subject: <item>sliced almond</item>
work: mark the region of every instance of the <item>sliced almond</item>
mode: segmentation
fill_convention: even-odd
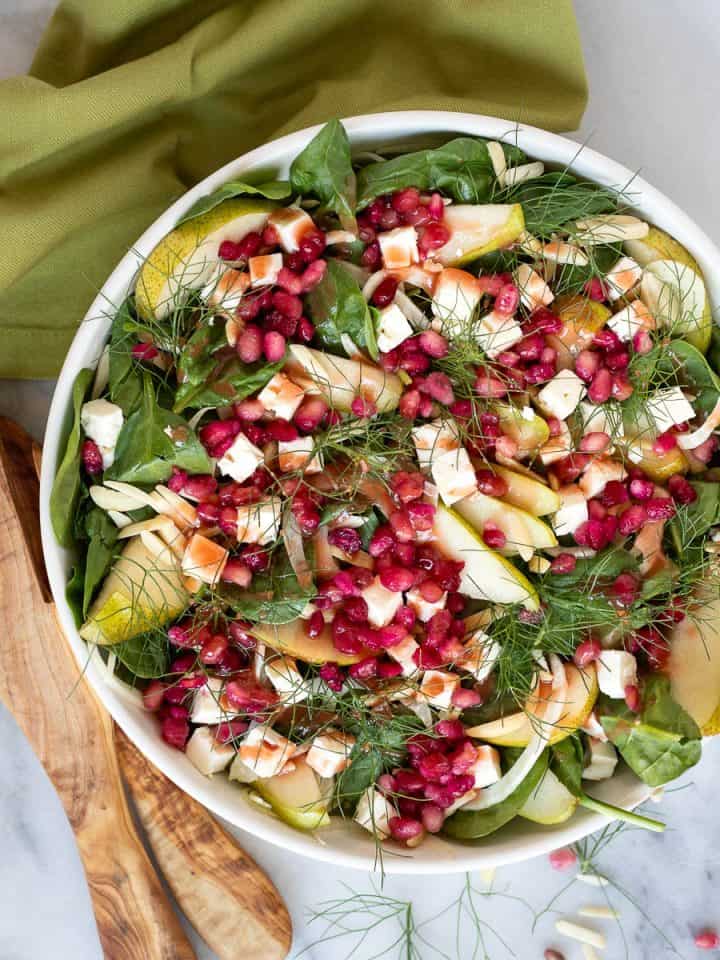
[[[129,525],[134,521],[124,513],[111,509],[108,510],[108,515],[115,525],[121,529]]]
[[[100,485],[92,485],[89,490],[90,497],[97,506],[104,510],[127,511],[134,510],[143,505],[136,496],[131,496]]]
[[[149,531],[144,531],[140,533],[140,537],[143,543],[152,554],[157,557],[163,556],[169,560],[172,558],[172,552],[166,543],[154,533]]]
[[[354,243],[358,238],[351,232],[347,230],[339,229],[327,232],[325,236],[326,244],[329,246],[346,243]]]
[[[604,949],[607,941],[605,935],[585,926],[568,921],[561,920],[556,922],[555,926],[557,931],[561,934],[577,941],[600,949]]]
[[[143,506],[149,506],[157,511],[157,502],[152,495],[130,484],[118,481],[106,480],[104,486],[109,489],[125,495],[127,498],[128,502],[132,501],[132,506],[128,506],[120,509],[136,509]]]
[[[610,907],[602,905],[598,906],[592,905],[586,905],[578,909],[579,916],[583,916],[600,919],[618,919],[620,916],[620,912]]]
[[[118,539],[123,539],[146,532],[151,533],[157,533],[178,559],[182,559],[186,545],[186,539],[170,517],[160,515],[149,519],[128,525],[122,529],[118,535]]]
[[[536,161],[531,163],[520,165],[506,170],[501,179],[503,186],[508,187],[516,186],[521,183],[542,176],[544,172],[544,165],[541,161]]]
[[[154,493],[160,498],[158,512],[171,515],[182,531],[199,525],[196,507],[162,484],[157,484]]]
[[[588,256],[577,245],[562,241],[551,241],[543,245],[542,250],[542,255],[544,259],[560,264],[567,264],[575,266],[586,266],[589,262]]]
[[[648,234],[649,225],[638,218],[630,215],[601,215],[576,221],[574,239],[578,243],[587,245],[611,243],[644,238]]]
[[[106,346],[100,356],[96,369],[91,392],[91,400],[99,398],[106,388],[109,381],[109,368],[110,358],[109,347]]]
[[[502,145],[496,141],[488,141],[486,146],[493,168],[495,175],[498,180],[502,180],[503,176],[507,169],[507,162]]]

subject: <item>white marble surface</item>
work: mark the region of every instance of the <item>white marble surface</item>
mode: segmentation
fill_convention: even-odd
[[[592,93],[583,127],[575,136],[636,169],[677,201],[719,242],[720,192],[716,187],[720,132],[715,120],[720,29],[716,0],[604,0],[576,0]],[[94,960],[101,955],[72,834],[52,789],[10,717],[0,705],[0,953],[1,960],[35,960],[52,957]],[[682,957],[696,956],[691,934],[702,924],[720,925],[720,826],[715,809],[720,743],[708,743],[702,765],[671,792],[657,810],[671,826],[662,837],[630,831],[608,848],[602,865],[662,929]],[[342,883],[359,892],[370,891],[370,879],[358,873],[316,865],[243,835],[242,842],[269,872],[291,907],[296,932],[293,956],[317,960],[342,960],[356,943],[348,939],[307,948],[321,935],[321,925],[308,923],[308,912],[325,900],[347,896]],[[53,4],[47,0],[0,0],[0,76],[26,70],[35,44]],[[517,900],[495,896],[480,903],[482,915],[521,960],[541,957],[544,947],[559,941],[553,934],[554,914],[542,917],[533,933],[531,912]],[[671,953],[666,942],[641,913],[611,893],[621,911],[622,932],[606,921],[610,942],[603,957],[648,960]],[[566,881],[543,859],[497,872],[495,889],[522,898],[539,911]],[[460,878],[386,879],[385,894],[412,902],[418,922],[432,918],[461,892]],[[52,387],[50,383],[20,384],[0,381],[0,413],[18,418],[40,439]],[[474,954],[469,924],[464,926],[459,948],[456,944],[454,914],[430,922],[421,932],[447,957],[469,960]],[[388,925],[353,954],[356,960],[398,955],[389,949],[398,929]],[[583,903],[601,902],[602,893],[575,883],[555,906],[568,913]],[[488,933],[487,957],[500,960],[510,952]],[[578,945],[564,949],[568,960],[582,955]],[[197,941],[198,957],[211,960],[211,954]],[[429,947],[420,947],[422,957],[439,956]]]

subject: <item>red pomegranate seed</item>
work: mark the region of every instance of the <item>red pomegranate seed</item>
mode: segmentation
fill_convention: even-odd
[[[185,483],[187,482],[188,476],[187,472],[178,468],[173,466],[172,470],[172,474],[167,483],[168,488],[178,493],[183,489]]]
[[[584,667],[597,660],[600,656],[602,652],[602,648],[598,640],[590,639],[578,645],[573,656],[574,661],[580,668]]]
[[[311,263],[317,260],[325,250],[326,244],[325,234],[318,229],[314,229],[307,232],[301,239],[299,243],[299,252],[301,256],[306,263]]]
[[[438,402],[447,405],[453,403],[455,398],[452,385],[448,376],[444,373],[437,371],[433,371],[426,376],[421,387],[421,392],[426,393]]]
[[[633,337],[632,343],[634,351],[640,355],[644,355],[650,352],[653,347],[653,342],[649,333],[644,330],[639,330]]]
[[[612,390],[612,377],[610,371],[605,368],[600,368],[593,378],[588,387],[588,396],[591,401],[596,404],[603,404],[610,398]]]
[[[435,750],[420,758],[418,762],[418,769],[420,774],[426,781],[433,782],[442,782],[445,777],[451,772],[451,766],[450,761],[444,754],[437,750]]]
[[[441,600],[444,592],[440,586],[434,580],[425,580],[419,585],[418,589],[423,599],[424,600],[429,603],[435,603]]]
[[[138,343],[133,346],[131,353],[134,359],[141,360],[139,361],[151,360],[159,355],[159,350],[151,343]]]
[[[452,695],[452,705],[462,710],[469,709],[482,703],[482,697],[479,692],[473,689],[457,687]]]
[[[303,290],[302,279],[288,266],[284,266],[279,272],[276,282],[277,286],[281,288],[288,295],[298,296]],[[289,256],[285,261],[289,263]]]
[[[319,610],[315,610],[305,624],[306,628],[306,632],[309,637],[314,639],[319,636],[323,632],[325,624],[324,618],[322,612]]]
[[[605,365],[614,373],[626,370],[629,365],[629,353],[625,350],[618,350],[607,353],[605,357]]]
[[[665,433],[660,435],[653,441],[652,448],[653,452],[659,456],[663,456],[677,447],[677,438],[671,433]]]
[[[584,289],[588,297],[593,300],[600,302],[606,299],[606,294],[605,287],[599,277],[592,277],[585,285]]]
[[[374,657],[368,657],[360,661],[351,665],[348,670],[348,675],[354,679],[362,680],[371,679],[377,675],[378,665],[378,660]]]
[[[398,213],[391,207],[385,207],[380,215],[379,222],[379,226],[383,228],[383,230],[389,230],[393,229],[399,225],[400,219]]]
[[[319,284],[323,278],[327,269],[327,264],[325,260],[319,259],[308,265],[301,276],[301,292],[305,294]]]
[[[232,241],[222,241],[218,248],[218,257],[225,261],[235,261],[242,258],[240,244]]]
[[[435,730],[439,737],[449,740],[462,740],[465,736],[465,731],[462,723],[457,719],[440,720],[435,726]]]
[[[436,508],[431,503],[410,503],[407,507],[407,512],[413,531],[424,532],[432,530],[436,511]]]
[[[634,685],[626,685],[624,692],[624,696],[626,704],[629,710],[636,713],[640,711],[640,694],[638,686],[633,684]]]
[[[640,584],[637,578],[631,573],[626,572],[618,575],[611,586],[611,592],[623,605],[628,606],[636,599],[640,591]]]
[[[633,394],[634,389],[626,373],[622,372],[618,372],[613,375],[611,393],[613,398],[621,402],[629,398]]]
[[[262,236],[257,232],[251,231],[237,244],[240,258],[248,258],[256,255],[262,245]]]
[[[247,731],[249,725],[247,721],[237,719],[224,722],[218,725],[215,731],[215,740],[220,743],[230,743],[238,738]]]
[[[286,349],[286,338],[280,333],[276,331],[268,331],[263,337],[262,348],[266,358],[271,363],[278,362],[283,359]]]
[[[601,453],[607,449],[610,444],[611,440],[610,436],[604,431],[594,431],[585,435],[580,442],[580,450],[585,453]]]
[[[552,867],[558,870],[563,870],[573,866],[577,863],[577,854],[570,848],[566,847],[552,851],[549,855],[549,860]]]
[[[93,440],[87,439],[83,443],[81,453],[81,457],[84,469],[89,475],[93,476],[103,472],[103,466],[102,455],[98,446]]]
[[[154,712],[160,709],[163,702],[165,690],[165,686],[163,682],[159,680],[152,680],[145,689],[142,694],[143,700],[143,705],[146,710]]]
[[[406,419],[413,420],[417,417],[422,399],[420,392],[415,389],[411,389],[404,392],[401,397],[398,406],[400,414]]]
[[[558,951],[552,948],[546,948],[543,953],[543,960],[565,960],[565,955]]]
[[[248,587],[252,579],[252,571],[238,558],[232,557],[228,559],[222,572],[221,579],[225,582],[231,583],[244,588]]]
[[[351,401],[351,411],[356,417],[365,419],[374,417],[377,413],[377,406],[373,401],[365,399],[358,395]]]
[[[646,510],[642,505],[636,504],[623,511],[620,515],[618,528],[621,535],[626,536],[636,533],[644,526],[648,519]]]
[[[394,776],[396,788],[397,792],[413,796],[417,796],[422,794],[425,784],[425,780],[420,774],[413,770],[408,770],[400,769],[395,771]]]
[[[418,343],[421,349],[430,357],[434,359],[439,359],[446,356],[449,348],[447,339],[438,332],[431,330],[425,330],[418,336]]]
[[[483,370],[478,374],[474,384],[475,391],[479,396],[487,398],[500,398],[506,395],[508,391],[507,384],[497,377],[493,376]]]
[[[694,937],[694,943],[697,948],[703,950],[707,950],[718,949],[720,946],[720,935],[713,930],[703,930]]]
[[[443,812],[440,807],[433,803],[424,803],[421,807],[421,818],[423,826],[428,833],[433,834],[440,832],[442,828],[445,818]]]
[[[375,290],[371,298],[372,304],[380,309],[387,307],[394,299],[398,285],[398,280],[393,276],[386,276],[380,283]]]
[[[408,503],[418,499],[424,494],[425,478],[422,473],[416,472],[399,471],[392,475],[390,482],[392,490],[401,503]]]
[[[161,733],[163,740],[171,746],[184,752],[190,731],[188,720],[169,716],[162,720],[161,729]]]
[[[629,491],[632,498],[637,500],[644,501],[648,500],[652,497],[654,490],[654,484],[647,478],[640,476],[633,476],[630,481]]]
[[[597,352],[586,349],[580,352],[575,361],[575,371],[578,377],[586,383],[590,383],[600,368],[600,356]]]
[[[245,327],[238,338],[236,346],[236,350],[241,360],[246,363],[253,363],[258,361],[262,354],[263,338],[263,334],[260,328],[251,324]]]
[[[215,634],[203,646],[199,656],[200,661],[207,665],[213,665],[221,661],[228,647],[229,642],[227,637],[221,634]]]
[[[479,491],[487,496],[502,497],[508,492],[508,483],[504,478],[488,469],[481,469],[475,472]]]
[[[433,192],[427,205],[428,212],[431,218],[438,221],[442,219],[444,214],[444,205],[442,197],[439,193]]]
[[[527,336],[515,345],[514,349],[518,356],[525,362],[532,362],[540,360],[545,346],[545,342],[543,336],[538,333],[534,333]]]
[[[267,224],[264,229],[261,236],[263,246],[273,247],[279,244],[279,236],[274,226]]]
[[[273,293],[272,297],[273,307],[285,316],[298,321],[303,312],[303,305],[300,298],[283,290],[278,290]]]
[[[398,213],[403,214],[416,210],[420,203],[420,193],[415,187],[407,187],[396,192],[392,195],[391,202],[393,207]]]
[[[385,588],[393,592],[403,592],[411,588],[415,580],[415,576],[413,572],[404,568],[392,566],[381,571],[380,576],[380,581]]]
[[[670,477],[668,481],[668,489],[671,495],[676,502],[682,505],[686,505],[694,502],[697,498],[697,492],[686,478],[679,474]]]
[[[506,544],[506,534],[494,523],[490,521],[483,526],[482,537],[488,547],[499,550],[504,548]]]
[[[601,495],[601,501],[607,507],[618,505],[628,501],[629,495],[626,484],[620,481],[612,480],[605,485]]]
[[[646,502],[645,507],[648,521],[652,521],[667,520],[672,518],[676,512],[675,504],[671,498],[652,498]]]
[[[550,572],[557,575],[568,574],[574,572],[577,562],[576,557],[569,553],[560,553],[551,561]]]
[[[183,486],[182,491],[186,496],[197,501],[204,501],[211,497],[217,491],[217,481],[212,475],[195,475],[187,478]]]
[[[379,244],[375,241],[369,243],[361,255],[360,262],[363,267],[370,270],[375,270],[379,267],[381,260],[381,253]]]
[[[555,373],[554,365],[545,363],[536,363],[529,367],[524,372],[524,376],[527,383],[532,385],[547,381],[553,377]]]
[[[494,301],[494,312],[502,316],[510,316],[514,315],[518,308],[520,300],[520,292],[517,286],[513,283],[507,283],[502,285]]]
[[[413,609],[406,605],[398,607],[394,618],[394,622],[405,629],[406,631],[410,631],[414,625],[416,620],[416,615]]]
[[[426,225],[423,230],[418,242],[418,248],[422,256],[426,255],[432,251],[443,247],[450,239],[451,234],[448,228],[441,223],[437,222],[431,222]]]
[[[396,543],[395,537],[389,525],[380,525],[372,536],[369,544],[368,551],[372,557],[379,557],[393,549]]]

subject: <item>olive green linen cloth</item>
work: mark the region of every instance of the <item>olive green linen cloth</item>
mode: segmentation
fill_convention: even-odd
[[[0,82],[0,220],[5,247],[0,263],[0,377],[43,377],[57,374],[77,325],[111,269],[144,230],[171,201],[218,166],[273,137],[333,117],[388,110],[433,108],[498,115],[557,130],[577,128],[586,100],[586,78],[571,0],[244,0],[62,0],[47,29],[29,74]]]

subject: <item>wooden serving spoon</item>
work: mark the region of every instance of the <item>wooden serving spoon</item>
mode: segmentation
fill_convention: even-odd
[[[86,872],[105,956],[130,960],[191,960],[196,957],[134,828],[119,775],[121,768],[157,861],[182,910],[207,944],[224,960],[282,960],[289,951],[292,935],[290,918],[281,897],[266,875],[204,809],[157,771],[123,735],[85,682],[56,622],[43,562],[39,533],[37,465],[40,451],[18,425],[0,416],[0,536],[3,547],[0,578],[0,607],[7,632],[0,647],[0,695],[29,739],[60,796],[76,837]]]

